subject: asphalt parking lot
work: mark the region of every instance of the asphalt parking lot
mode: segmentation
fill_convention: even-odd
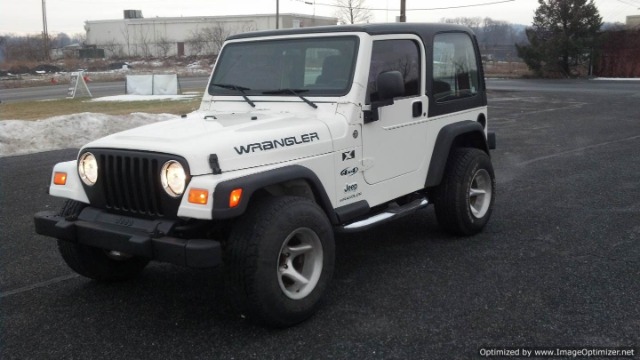
[[[34,234],[32,216],[36,211],[58,207],[63,202],[45,195],[52,164],[75,157],[75,149],[0,159],[0,359],[477,359],[481,347],[635,347],[637,359],[640,334],[640,133],[640,82],[618,83],[587,81],[490,81],[490,127],[498,133],[498,148],[492,154],[497,180],[497,198],[492,219],[483,233],[471,238],[451,238],[438,228],[431,208],[388,225],[357,234],[338,235],[335,277],[322,309],[306,323],[283,331],[257,327],[232,314],[223,296],[223,284],[219,269],[195,270],[154,263],[139,278],[122,284],[99,284],[72,274],[58,255],[54,241]]]

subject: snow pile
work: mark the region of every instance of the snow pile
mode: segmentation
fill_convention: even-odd
[[[196,94],[182,95],[120,95],[110,96],[95,98],[89,101],[97,102],[128,101],[140,101],[169,100],[190,100],[197,96],[201,96],[197,93]]]
[[[602,77],[597,77],[592,79],[592,80],[601,81],[639,81],[640,79],[638,78],[620,78]]]
[[[91,113],[80,113],[53,117],[46,119],[33,121],[15,120],[6,120],[0,121],[0,156],[18,155],[44,151],[68,148],[78,148],[91,141],[113,133],[159,121],[177,118],[172,114],[158,114],[136,113],[125,115],[110,115]]]

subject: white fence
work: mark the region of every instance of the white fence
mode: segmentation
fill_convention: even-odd
[[[175,95],[179,94],[179,86],[177,74],[153,74],[151,75],[127,75],[126,80],[126,94],[143,95]]]

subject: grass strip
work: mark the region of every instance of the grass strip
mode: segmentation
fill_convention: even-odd
[[[93,102],[86,99],[66,99],[42,101],[30,101],[6,103],[0,103],[0,120],[30,120],[45,119],[50,117],[78,113],[88,112],[115,115],[129,114],[137,112],[152,113],[166,113],[179,115],[189,113],[197,109],[200,104],[201,98],[197,96],[196,97],[184,100],[160,100],[138,101],[98,102]]]

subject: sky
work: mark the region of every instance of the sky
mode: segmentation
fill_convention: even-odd
[[[275,13],[277,2],[281,13],[297,13],[322,16],[334,16],[336,8],[328,5],[336,4],[334,0],[149,0],[3,0],[0,3],[0,34],[36,34],[42,32],[42,2],[46,3],[48,30],[50,34],[65,33],[71,35],[84,32],[84,21],[91,20],[121,19],[125,9],[141,10],[144,17],[241,15]],[[425,0],[406,0],[407,8],[407,21],[426,22],[437,22],[443,18],[468,17],[489,17],[495,20],[502,20],[518,24],[530,25],[538,4],[537,0],[449,0],[445,1]],[[625,22],[627,15],[640,15],[640,0],[594,0],[605,22]],[[373,9],[373,22],[392,22],[399,14],[400,0],[365,0],[367,7]],[[415,10],[418,9],[431,9],[443,7],[461,7],[444,10]],[[461,6],[494,3],[490,5],[467,7]]]

